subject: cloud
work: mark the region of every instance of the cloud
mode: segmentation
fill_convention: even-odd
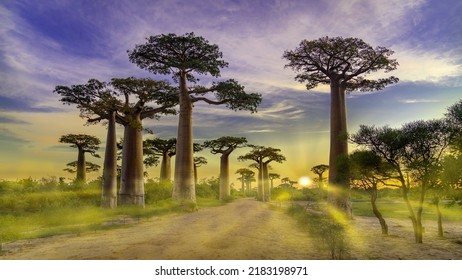
[[[0,123],[9,124],[30,124],[30,122],[28,122],[12,117],[11,117],[0,115]]]
[[[408,104],[425,103],[439,103],[440,101],[441,100],[424,99],[405,99],[398,101],[401,103]]]
[[[0,96],[0,109],[5,111],[18,112],[34,112],[49,113],[60,112],[63,110],[60,108],[52,107],[40,105],[38,101],[28,100],[20,97],[16,98],[8,97],[4,96]]]
[[[30,141],[20,137],[10,130],[9,129],[0,127],[0,143],[5,143],[0,146],[4,147],[8,147],[10,145],[24,145],[30,143]],[[5,144],[6,142],[6,145],[3,145]]]

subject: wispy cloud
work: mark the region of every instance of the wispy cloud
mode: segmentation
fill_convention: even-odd
[[[440,102],[440,100],[424,99],[403,99],[399,101],[401,102],[400,103],[408,104],[425,103],[436,103]]]

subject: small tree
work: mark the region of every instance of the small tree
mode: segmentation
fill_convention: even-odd
[[[217,45],[211,44],[205,39],[192,33],[187,33],[180,36],[173,34],[165,34],[148,37],[146,43],[136,46],[129,54],[130,61],[155,74],[172,75],[175,80],[179,82],[179,97],[180,107],[175,168],[173,199],[184,202],[190,201],[195,203],[195,186],[193,172],[193,144],[192,117],[193,103],[202,102],[213,105],[223,104],[233,110],[247,110],[254,113],[261,100],[261,95],[253,93],[249,94],[244,91],[244,87],[231,79],[226,81],[213,83],[211,87],[198,86],[188,87],[187,82],[195,83],[199,80],[193,75],[205,75],[209,74],[214,77],[220,77],[220,69],[227,67],[228,63],[224,61]],[[208,94],[214,94],[214,98],[207,97]]]
[[[203,147],[210,149],[212,154],[221,154],[220,161],[220,169],[219,192],[219,199],[222,200],[230,196],[229,175],[229,157],[232,152],[238,148],[244,147],[246,145],[247,141],[245,137],[239,137],[225,136],[217,139],[204,142]]]
[[[324,187],[324,179],[323,174],[327,171],[329,170],[329,166],[324,164],[320,164],[320,165],[313,166],[311,169],[312,172],[318,176],[317,180],[318,182],[318,187],[321,189],[325,188]]]
[[[71,147],[78,149],[78,157],[76,171],[76,183],[86,183],[86,165],[85,154],[88,153],[93,156],[99,158],[99,154],[98,156],[95,152],[99,149],[98,145],[102,142],[96,137],[84,134],[68,134],[60,137],[59,142],[71,144]]]
[[[399,63],[394,59],[389,58],[394,52],[383,47],[373,48],[362,40],[357,38],[323,37],[313,41],[303,40],[294,51],[284,51],[283,58],[290,62],[284,66],[300,73],[294,78],[300,82],[305,83],[308,90],[312,89],[321,84],[330,84],[331,104],[330,130],[329,183],[329,200],[333,206],[338,208],[348,215],[351,215],[351,206],[349,192],[349,181],[348,174],[343,174],[340,166],[348,156],[346,108],[345,95],[347,91],[367,91],[382,90],[386,85],[398,82],[397,77],[391,77],[375,80],[369,80],[364,77],[368,74],[382,70],[388,72],[396,69]]]
[[[388,235],[388,226],[386,222],[378,208],[376,203],[378,195],[378,185],[386,185],[386,181],[392,179],[390,166],[384,162],[381,157],[377,156],[373,151],[356,151],[350,155],[351,177],[352,184],[367,191],[370,196],[370,200],[373,212],[376,217],[379,221],[382,230],[382,234]]]

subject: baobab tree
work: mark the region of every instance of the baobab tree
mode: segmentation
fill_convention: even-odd
[[[107,120],[107,132],[106,143],[103,167],[102,194],[101,206],[105,208],[113,208],[117,206],[117,153],[116,130],[116,124],[117,112],[121,107],[121,103],[117,98],[117,93],[109,88],[107,83],[99,81],[95,79],[90,79],[86,84],[67,86],[56,86],[54,92],[63,97],[59,100],[68,105],[75,104],[80,110],[81,116],[87,119],[87,123],[97,123],[103,120]]]
[[[242,184],[242,187],[241,187],[243,195],[247,189],[247,194],[251,193],[250,192],[250,185],[252,181],[252,178],[254,181],[255,172],[247,168],[240,168],[234,173],[241,175],[240,179]]]
[[[147,78],[140,78],[128,77],[130,78],[111,79],[111,86],[124,97],[124,102],[120,111],[119,121],[124,127],[124,137],[122,155],[122,160],[121,181],[119,193],[119,199],[122,204],[131,204],[144,206],[144,174],[143,157],[142,120],[148,118],[157,118],[162,114],[175,114],[176,112],[173,108],[178,102],[178,98],[176,90],[170,86],[166,81],[158,81]],[[135,100],[130,99],[135,96]]]
[[[258,188],[257,199],[264,201],[269,201],[270,197],[269,181],[268,168],[269,163],[274,162],[280,163],[286,160],[284,156],[280,154],[280,149],[273,148],[253,145],[249,145],[249,147],[252,147],[252,150],[246,154],[238,157],[238,160],[242,161],[249,160],[255,161],[255,166],[258,170]]]
[[[176,138],[165,139],[157,138],[153,139],[149,139],[145,140],[144,145],[144,149],[148,151],[152,155],[148,158],[161,156],[162,158],[161,162],[160,177],[160,183],[171,182],[171,159],[176,153]]]
[[[276,179],[280,179],[280,174],[274,173],[269,173],[269,177],[271,189],[271,191],[274,187],[274,182],[272,182]]]
[[[300,73],[294,79],[305,84],[308,91],[322,84],[330,85],[331,106],[330,111],[330,131],[329,180],[330,187],[329,196],[330,204],[347,214],[351,216],[351,207],[348,172],[343,166],[348,157],[347,128],[345,95],[347,91],[370,91],[381,90],[387,85],[398,82],[398,78],[392,76],[375,80],[365,79],[366,75],[382,70],[388,72],[397,69],[398,62],[390,57],[394,52],[384,47],[373,48],[362,40],[356,38],[328,37],[323,37],[313,41],[303,40],[294,51],[284,51],[283,58],[290,62],[284,66]]]
[[[194,173],[194,180],[196,186],[198,182],[198,174],[197,169],[202,166],[207,164],[208,162],[206,158],[201,156],[198,156],[194,157],[194,169],[193,167]]]
[[[263,172],[262,173],[263,178],[264,196],[264,201],[270,201],[271,199],[271,190],[269,184],[270,181],[268,169],[269,169],[269,163],[274,162],[281,163],[286,160],[285,156],[284,156],[279,152],[282,150],[274,148],[268,147],[264,149],[264,152],[265,156],[262,163]]]
[[[222,200],[231,195],[230,191],[229,180],[229,157],[232,152],[238,148],[242,148],[246,145],[247,141],[245,137],[239,137],[226,136],[213,140],[205,141],[202,147],[210,149],[212,154],[221,154],[220,161],[220,169],[219,192],[219,199]]]
[[[320,165],[313,166],[311,169],[312,172],[318,176],[317,180],[318,182],[318,187],[321,189],[323,189],[324,178],[323,175],[325,172],[329,170],[329,166],[324,164],[320,164]]]
[[[261,101],[261,95],[254,93],[246,93],[243,86],[233,79],[214,83],[208,87],[195,85],[189,88],[188,83],[198,83],[197,75],[205,75],[209,74],[214,77],[220,77],[220,69],[229,66],[222,58],[222,54],[217,45],[211,44],[204,38],[193,33],[187,33],[180,36],[171,33],[148,37],[146,44],[136,45],[134,49],[128,52],[130,61],[155,74],[170,74],[179,84],[179,104],[180,104],[174,180],[173,199],[182,202],[195,202],[195,186],[193,172],[193,146],[192,113],[194,103],[203,102],[213,105],[223,104],[228,108],[234,110],[247,110],[253,113]],[[210,94],[214,94],[214,99],[206,96]]]
[[[97,164],[90,162],[86,161],[85,164],[85,172],[87,173],[91,172],[95,172],[99,170],[101,166]],[[78,161],[74,161],[67,164],[67,168],[63,169],[63,170],[73,174],[73,173],[77,173],[77,171]]]
[[[95,153],[99,148],[98,146],[101,142],[97,137],[89,135],[83,134],[68,134],[60,137],[59,142],[71,144],[70,148],[71,147],[78,149],[78,154],[76,176],[75,183],[86,183],[86,165],[85,154],[88,153],[93,156],[99,158],[99,155]]]

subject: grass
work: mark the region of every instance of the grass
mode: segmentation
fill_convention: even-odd
[[[29,178],[15,182],[7,181],[0,181],[0,244],[21,239],[27,239],[44,237],[62,234],[78,234],[84,232],[109,229],[111,228],[125,226],[130,223],[139,222],[154,216],[183,212],[188,209],[170,199],[172,186],[159,184],[153,181],[148,181],[145,186],[146,194],[146,206],[142,208],[138,206],[120,206],[114,209],[103,209],[99,206],[101,193],[100,188],[100,182],[91,183],[82,188],[76,188],[71,184],[61,183],[54,179],[44,179],[37,181]],[[220,206],[226,204],[215,198],[214,188],[203,183],[202,190],[210,195],[206,197],[198,197],[194,209]]]

